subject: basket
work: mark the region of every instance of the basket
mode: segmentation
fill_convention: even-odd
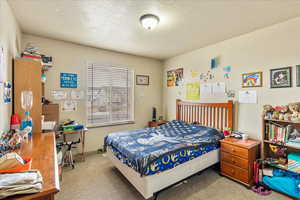
[[[32,159],[33,158],[24,158],[23,161],[24,159],[25,163],[24,165],[20,164],[15,167],[10,169],[0,170],[0,173],[17,173],[30,170],[31,169]]]

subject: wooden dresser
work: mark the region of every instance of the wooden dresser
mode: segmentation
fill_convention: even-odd
[[[60,190],[59,183],[58,165],[57,163],[56,148],[55,135],[52,131],[51,133],[34,133],[33,138],[29,139],[22,144],[21,149],[16,152],[23,157],[32,157],[32,169],[36,169],[40,171],[44,182],[42,191],[38,193],[25,195],[19,195],[8,198],[10,200],[54,200],[54,195]]]
[[[258,158],[259,154],[259,148],[260,142],[253,140],[247,140],[245,141],[233,138],[226,138],[221,141],[221,174],[232,179],[241,183],[247,186],[253,185],[253,165],[254,161]]]

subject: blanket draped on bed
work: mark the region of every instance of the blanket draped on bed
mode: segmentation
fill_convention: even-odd
[[[219,147],[219,141],[224,136],[215,129],[203,126],[193,125],[181,121],[175,120],[168,123],[157,127],[113,133],[106,136],[104,141],[105,147],[110,147],[116,157],[142,175],[150,175],[167,170],[192,159],[202,155]]]

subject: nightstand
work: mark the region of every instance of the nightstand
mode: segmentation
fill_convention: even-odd
[[[163,121],[149,121],[148,126],[149,127],[154,127],[162,125],[167,123],[170,121],[161,120]]]
[[[226,138],[221,141],[221,174],[225,176],[243,184],[249,187],[253,185],[253,166],[254,162],[259,156],[259,148],[260,142],[253,140],[244,140],[232,138]]]

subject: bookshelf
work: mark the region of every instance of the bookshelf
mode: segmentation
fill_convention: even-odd
[[[270,130],[268,124],[272,123],[277,124],[282,127],[285,127],[289,125],[293,126],[293,127],[299,131],[300,131],[300,122],[282,120],[270,119],[265,119],[263,118],[262,134],[263,142],[261,147],[262,153],[261,155],[263,160],[267,158],[271,157],[271,151],[269,145],[284,147],[287,149],[287,154],[293,152],[295,152],[300,153],[300,143],[296,145],[291,145],[285,141],[278,142],[270,139],[268,134],[265,134]],[[284,170],[293,172],[300,173],[300,170],[296,171],[292,169],[289,168],[287,164],[282,164],[268,163],[269,164],[264,163],[262,166],[263,168],[267,166],[268,166]],[[294,200],[300,200],[294,197],[292,197],[285,193],[277,191],[278,190],[272,190],[274,191],[282,194]],[[287,139],[289,137],[287,136],[283,138]],[[285,133],[288,134],[287,130]]]
[[[271,151],[269,146],[270,144],[276,146],[286,147],[287,149],[287,154],[293,152],[295,152],[300,153],[300,142],[299,144],[291,143],[287,143],[287,134],[288,134],[287,130],[281,132],[281,141],[279,138],[279,142],[276,138],[276,134],[278,137],[278,130],[277,128],[277,133],[273,134],[275,133],[270,134],[270,124],[274,123],[275,124],[279,126],[277,127],[282,127],[283,129],[289,125],[290,125],[295,128],[295,129],[300,130],[300,122],[288,121],[284,120],[266,119],[263,118],[262,135],[263,140],[262,151],[262,158],[265,159],[271,157]],[[270,164],[271,166],[290,171],[292,171],[282,165]],[[270,139],[270,135],[272,136]],[[296,172],[299,173],[300,173],[300,172]]]

